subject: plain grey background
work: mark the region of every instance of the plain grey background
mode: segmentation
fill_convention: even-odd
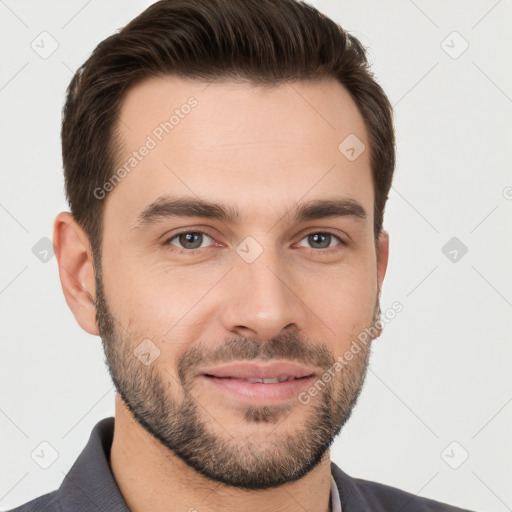
[[[384,224],[391,236],[390,262],[382,293],[382,311],[398,300],[404,309],[390,322],[374,345],[371,367],[358,407],[332,448],[332,459],[350,475],[378,481],[418,494],[474,510],[501,512],[512,509],[512,442],[511,327],[512,185],[510,145],[512,130],[512,58],[512,1],[344,1],[327,0],[310,2],[354,34],[368,47],[374,73],[395,106],[398,163]],[[64,198],[59,133],[64,92],[74,72],[98,43],[142,11],[151,1],[56,1],[0,0],[0,32],[2,55],[0,74],[1,141],[1,177],[0,216],[2,239],[2,264],[0,268],[1,337],[0,368],[1,397],[0,408],[0,509],[10,508],[57,488],[85,444],[96,421],[113,414],[114,391],[106,370],[100,339],[82,331],[66,305],[59,283],[56,259],[46,252],[57,212],[68,209]]]

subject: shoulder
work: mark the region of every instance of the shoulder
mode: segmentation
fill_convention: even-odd
[[[406,512],[410,511],[419,512],[473,512],[466,509],[463,509],[431,499],[418,496],[400,489],[376,482],[352,477],[345,473],[341,469],[331,462],[333,476],[338,486],[343,509],[356,511],[371,510],[375,512],[392,512],[401,511]]]
[[[4,512],[60,512],[62,511],[58,497],[58,491],[55,491],[48,493],[31,500],[13,509]]]
[[[383,506],[382,510],[390,511],[393,510],[413,510],[417,512],[471,512],[460,508],[428,498],[418,496],[400,489],[379,483],[360,479],[354,479],[355,484],[372,504]]]

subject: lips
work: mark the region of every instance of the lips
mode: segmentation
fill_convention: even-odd
[[[315,375],[315,369],[288,362],[274,362],[267,364],[258,364],[251,362],[245,362],[241,363],[234,363],[202,369],[200,374],[208,377],[212,377],[236,380],[253,383],[263,383],[267,384],[299,379]]]

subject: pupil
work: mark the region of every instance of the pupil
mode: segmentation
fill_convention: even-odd
[[[329,246],[329,239],[330,235],[328,234],[316,233],[312,235],[310,235],[310,241],[313,240],[313,244],[318,243],[323,247],[321,248],[325,248]],[[320,237],[323,238],[323,242],[322,240],[318,240]],[[327,243],[324,242],[328,241],[327,242]]]
[[[201,236],[203,236],[199,233],[187,233],[180,235],[180,242],[185,248],[192,249],[200,247],[201,243]],[[195,242],[194,243],[193,239],[196,238]],[[199,244],[196,240],[199,239]],[[192,247],[190,245],[191,243]]]

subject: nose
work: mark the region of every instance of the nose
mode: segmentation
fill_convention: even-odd
[[[220,320],[226,330],[239,336],[252,337],[267,341],[284,332],[297,331],[303,329],[303,323],[306,317],[306,311],[296,291],[290,269],[286,270],[286,264],[276,255],[265,251],[255,262],[248,263],[240,259],[234,263],[234,267],[224,285],[224,298],[220,310]]]

